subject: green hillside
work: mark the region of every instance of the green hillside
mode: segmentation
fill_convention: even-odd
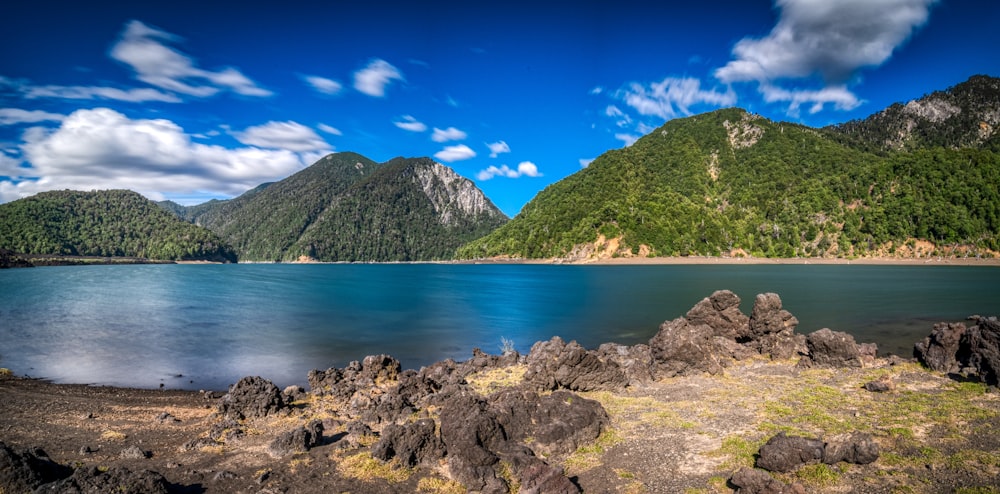
[[[137,193],[125,190],[114,190],[83,192],[66,190],[46,192],[0,205],[0,247],[20,254],[140,257],[157,260],[203,260],[236,262],[235,252],[212,232],[179,219]]]
[[[498,230],[459,249],[461,259],[499,256],[532,258],[637,255],[669,256],[702,255],[746,255],[776,257],[815,256],[911,255],[928,240],[939,251],[989,255],[1000,248],[1000,156],[988,150],[932,147],[911,152],[870,154],[850,138],[835,139],[830,132],[787,123],[773,122],[738,109],[727,109],[668,122],[629,147],[601,154],[589,167],[546,188],[524,207],[520,214]]]

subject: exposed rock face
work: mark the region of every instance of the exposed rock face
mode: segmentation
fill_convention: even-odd
[[[800,360],[799,365],[813,365],[827,367],[862,367],[861,353],[857,344],[852,336],[846,333],[833,331],[827,328],[808,334],[807,339],[808,356]]]
[[[709,297],[703,299],[688,311],[685,317],[691,325],[707,325],[712,329],[715,336],[733,339],[745,338],[749,336],[747,330],[749,318],[739,310],[741,299],[734,293],[727,290],[720,290],[715,292]]]
[[[821,440],[801,437],[787,436],[783,431],[769,440],[761,447],[757,461],[756,466],[770,471],[783,472],[790,472],[806,464],[823,459],[825,445]]]
[[[947,323],[943,322],[934,325],[931,333],[920,342],[916,343],[914,347],[914,357],[928,368],[939,372],[954,373],[959,371],[960,366],[956,357],[959,351],[960,343],[967,329],[964,323]]]
[[[704,373],[717,374],[723,371],[720,354],[714,339],[714,330],[706,325],[692,325],[683,317],[662,324],[657,334],[650,340],[649,344],[654,362],[654,375],[659,378],[665,378]]]
[[[268,453],[272,456],[278,458],[297,453],[302,453],[322,443],[324,427],[321,420],[312,420],[305,427],[301,426],[280,435],[268,446]]]
[[[34,491],[37,494],[97,494],[110,493],[135,494],[167,494],[169,490],[169,484],[161,474],[147,470],[135,472],[121,467],[111,467],[104,471],[95,467],[77,469],[71,476],[55,482],[43,485]]]
[[[440,222],[446,226],[451,226],[461,221],[482,216],[489,217],[504,217],[482,192],[475,186],[473,182],[461,176],[450,168],[435,162],[429,162],[421,166],[415,167],[414,179],[431,202],[439,217]]]
[[[219,413],[225,417],[237,420],[265,417],[281,410],[286,406],[280,390],[271,382],[258,376],[251,376],[243,378],[231,387],[228,392],[221,400],[218,406]]]
[[[804,343],[799,336],[793,333],[799,321],[791,313],[783,309],[780,297],[774,293],[757,294],[749,323],[749,331],[750,345],[763,355],[768,355],[774,359],[785,359],[793,357]]]
[[[436,426],[433,419],[420,419],[413,423],[404,425],[390,424],[383,428],[380,439],[372,448],[372,456],[384,461],[388,461],[394,458],[398,458],[402,464],[411,467],[422,463],[427,464],[433,464],[444,455],[444,446],[435,431]]]
[[[0,491],[11,492],[29,492],[41,485],[67,477],[72,473],[71,469],[58,464],[51,460],[43,450],[37,448],[27,449],[19,453],[15,451],[0,440]]]
[[[604,361],[617,363],[626,378],[628,385],[634,385],[653,380],[653,363],[651,350],[648,345],[642,344],[627,346],[614,343],[604,343],[597,349],[597,356]]]
[[[560,388],[582,391],[604,390],[620,388],[627,384],[627,379],[617,362],[610,360],[602,360],[596,352],[588,351],[574,341],[567,344],[557,336],[548,341],[535,343],[526,359],[528,368],[524,379],[542,390],[552,390]]]

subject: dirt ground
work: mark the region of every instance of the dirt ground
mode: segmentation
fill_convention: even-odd
[[[1000,394],[977,383],[962,382],[925,370],[912,363],[882,361],[863,369],[800,369],[791,361],[772,362],[757,360],[734,364],[722,374],[667,379],[619,392],[582,393],[603,403],[613,424],[594,444],[583,447],[562,462],[567,474],[587,493],[733,493],[726,480],[741,466],[752,466],[759,445],[778,432],[827,438],[856,430],[873,434],[881,449],[880,460],[868,465],[808,465],[793,473],[775,476],[784,482],[798,482],[814,493],[1000,493]],[[0,440],[16,449],[39,445],[54,461],[76,467],[123,467],[158,471],[180,492],[243,492],[252,493],[345,492],[356,493],[465,492],[461,486],[447,479],[446,468],[405,470],[371,459],[367,444],[345,445],[343,431],[328,426],[324,443],[306,453],[275,459],[265,449],[274,436],[317,417],[336,425],[336,412],[318,398],[297,402],[290,414],[247,422],[245,436],[192,447],[187,443],[204,436],[221,418],[214,413],[219,394],[54,384],[6,375],[0,378]],[[879,379],[890,383],[894,390],[878,394],[864,389],[864,383]],[[120,452],[134,445],[150,453],[149,458],[122,458]]]

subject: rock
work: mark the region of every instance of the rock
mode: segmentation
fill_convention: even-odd
[[[734,340],[748,336],[748,329],[749,318],[739,310],[741,300],[736,294],[728,290],[720,290],[715,292],[709,297],[702,300],[689,310],[685,317],[691,325],[706,325],[713,329],[714,335],[728,339]]]
[[[853,336],[847,333],[834,331],[824,328],[807,335],[808,359],[800,359],[800,364],[805,366],[814,365],[828,367],[862,367],[861,354]]]
[[[103,472],[96,467],[78,469],[67,478],[40,486],[34,492],[38,494],[102,494],[107,493],[136,494],[167,494],[169,490],[169,485],[165,478],[157,472],[146,470],[134,472],[126,468],[118,467],[112,467]]]
[[[345,426],[346,435],[343,439],[345,445],[352,447],[357,447],[365,443],[372,444],[367,441],[376,435],[375,434],[370,427],[360,421],[352,421]]]
[[[595,440],[611,421],[600,403],[561,389],[545,396],[524,389],[510,388],[493,395],[488,402],[489,409],[500,424],[507,439],[517,443],[530,439],[529,446],[534,453],[548,457],[567,456],[581,446]]]
[[[842,461],[857,464],[868,464],[878,460],[880,452],[879,447],[870,434],[855,432],[857,433],[836,436],[825,443],[821,462],[832,465]]]
[[[956,373],[961,369],[957,356],[962,338],[967,329],[964,323],[948,323],[942,322],[934,325],[930,335],[914,345],[914,356],[922,364],[934,371],[949,373]]]
[[[404,465],[412,467],[422,463],[431,465],[444,456],[444,445],[435,432],[436,425],[433,419],[421,419],[406,425],[389,424],[383,429],[379,441],[372,447],[372,456],[383,461],[388,461],[397,457]]]
[[[776,293],[765,293],[756,295],[755,302],[749,322],[749,332],[746,343],[762,355],[767,355],[774,359],[789,359],[804,348],[805,342],[801,336],[793,333],[799,321],[792,314],[782,308],[781,298]]]
[[[539,458],[530,454],[530,451],[516,450],[514,452],[503,455],[503,461],[510,465],[510,474],[517,477],[517,482],[520,487],[516,494],[577,494],[581,491],[570,479],[565,476],[562,469],[547,463]],[[512,493],[514,490],[508,485]]]
[[[733,485],[737,487],[736,494],[805,494],[806,492],[803,486],[797,483],[790,485],[774,478],[766,471],[758,469],[744,467],[733,474],[729,481]]]
[[[229,392],[223,396],[218,405],[218,413],[227,418],[241,420],[266,417],[279,411],[286,407],[280,391],[274,384],[267,380],[257,376],[249,376],[241,379],[237,383],[230,387]]]
[[[318,419],[314,419],[305,426],[301,426],[281,434],[271,442],[268,448],[268,452],[272,457],[279,458],[297,453],[303,453],[316,446],[322,443],[323,435],[323,428],[322,421]]]
[[[223,470],[215,474],[212,480],[216,482],[227,480],[237,479],[239,476],[235,473],[227,470]]]
[[[99,448],[95,449],[88,445],[83,445],[79,450],[79,454],[81,455],[85,455],[99,451]]]
[[[720,351],[714,340],[714,330],[706,325],[692,325],[684,317],[661,324],[658,333],[650,340],[649,344],[654,364],[654,375],[658,378],[665,378],[703,373],[716,374],[722,372],[723,368],[720,358]]]
[[[227,442],[234,439],[239,439],[245,435],[245,427],[233,419],[225,419],[211,426],[208,435],[209,439],[217,443]]]
[[[142,449],[137,446],[132,446],[122,450],[119,454],[119,458],[126,459],[146,459],[150,457],[151,453]]]
[[[1000,321],[995,317],[989,318],[975,316],[971,318],[977,325],[968,328],[962,338],[958,357],[964,367],[964,371],[978,376],[982,382],[995,387],[1000,386]]]
[[[486,404],[471,392],[453,396],[443,407],[440,413],[441,437],[447,452],[447,464],[452,478],[464,485],[469,491],[498,492],[507,492],[507,484],[497,476],[496,468],[500,458],[492,451],[502,447],[505,440],[501,426],[493,416],[488,412]]]
[[[580,391],[610,390],[623,388],[628,382],[624,373],[616,362],[603,360],[594,352],[588,351],[574,341],[567,344],[556,335],[548,341],[535,343],[526,359],[527,369],[523,379],[541,390],[552,390],[561,388]]]
[[[157,421],[162,424],[172,424],[181,422],[181,421],[168,412],[164,412],[159,414],[156,418]]]
[[[783,431],[767,441],[761,448],[755,465],[768,471],[783,472],[790,472],[805,464],[822,459],[824,452],[824,444],[821,440],[803,437],[787,436]]]
[[[306,398],[307,394],[304,388],[300,386],[294,385],[290,385],[285,388],[282,392],[282,396],[285,403],[291,404],[293,402],[302,400]]]
[[[601,360],[616,363],[625,375],[627,385],[635,385],[653,380],[652,362],[653,364],[652,354],[649,346],[645,344],[640,344],[628,346],[612,343],[604,343],[597,349],[596,354]]]
[[[870,392],[890,392],[895,390],[895,383],[890,376],[883,376],[883,377],[867,383],[863,387]]]
[[[69,476],[73,471],[69,468],[58,464],[49,458],[47,454],[39,448],[26,449],[19,453],[0,441],[0,492],[28,492],[43,484],[55,481]]]

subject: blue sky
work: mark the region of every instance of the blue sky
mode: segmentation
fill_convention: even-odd
[[[774,119],[821,126],[864,117],[889,105],[957,84],[975,74],[1000,75],[1000,47],[996,40],[1000,2],[968,0],[815,0],[663,2],[432,2],[269,2],[57,2],[43,1],[3,3],[0,14],[0,203],[52,189],[129,188],[155,200],[171,199],[186,205],[235,196],[261,183],[285,178],[332,151],[354,151],[380,162],[399,156],[430,156],[476,182],[505,213],[512,216],[544,187],[580,170],[601,153],[627,145],[668,120],[735,105]]]

